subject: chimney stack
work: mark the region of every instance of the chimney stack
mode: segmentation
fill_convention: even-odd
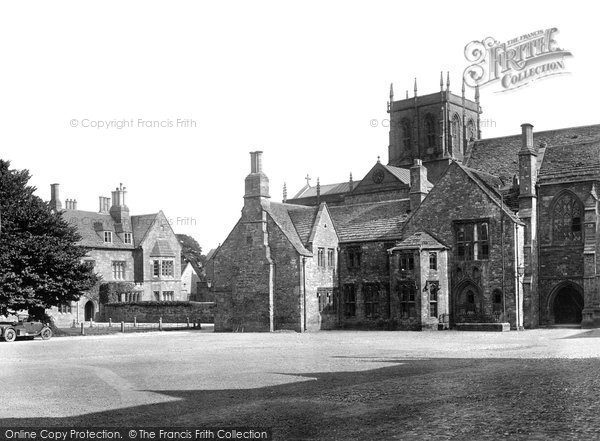
[[[256,151],[250,153],[251,157],[251,173],[261,173],[262,171],[262,151]]]
[[[519,157],[519,176],[520,198],[535,196],[536,173],[537,157],[537,152],[534,147],[533,142],[533,126],[528,123],[521,124],[522,132],[522,145],[518,155]]]
[[[111,198],[102,196],[99,196],[99,212],[102,213],[108,213],[110,209],[111,203]]]
[[[115,221],[117,230],[124,231],[131,231],[129,210],[125,203],[126,188],[122,183],[112,192],[112,205],[109,210],[110,215]]]
[[[59,189],[59,184],[57,183],[53,183],[55,184],[51,184],[51,194],[50,205],[51,209],[55,211],[59,211],[62,210],[62,204],[60,200]]]
[[[250,152],[251,160],[251,169],[250,173],[245,180],[244,208],[242,211],[242,217],[247,220],[262,216],[261,214],[263,209],[267,209],[270,205],[269,184],[269,179],[262,170],[262,151]]]
[[[410,176],[411,186],[409,194],[410,200],[410,210],[415,211],[428,194],[428,188],[427,169],[423,165],[421,159],[414,159],[414,164],[410,169]]]

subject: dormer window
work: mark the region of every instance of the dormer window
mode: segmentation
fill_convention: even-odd
[[[104,242],[107,243],[112,243],[112,232],[110,231],[104,231]]]
[[[132,233],[124,233],[124,243],[127,244],[132,244]]]

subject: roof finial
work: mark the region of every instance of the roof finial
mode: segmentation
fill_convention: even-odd
[[[414,83],[414,95],[416,98],[417,94],[417,80],[415,76]]]
[[[354,186],[352,172],[350,172],[349,181],[349,191],[352,191]]]
[[[450,90],[450,82],[449,71],[447,71],[447,72],[446,89],[448,93]]]
[[[440,71],[440,91],[443,92],[443,71]]]
[[[390,102],[393,102],[394,93],[393,88],[393,83],[390,83]]]
[[[317,201],[320,201],[321,189],[319,176],[317,179],[316,189]]]
[[[407,89],[406,91],[406,99],[410,98],[409,97],[409,93]]]
[[[284,182],[283,187],[283,202],[285,203],[287,200],[287,186],[286,182]]]
[[[380,157],[378,154],[377,159],[377,163],[380,163]]]
[[[479,103],[480,96],[479,91],[479,85],[477,84],[475,88],[475,101],[478,105]]]
[[[309,187],[310,187],[310,183],[311,177],[310,179],[309,174],[307,174],[305,178],[305,179],[307,182],[306,186],[307,185]]]

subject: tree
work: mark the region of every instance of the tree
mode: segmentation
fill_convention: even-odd
[[[182,268],[189,262],[198,266],[202,267],[205,261],[205,257],[202,253],[202,249],[198,242],[192,237],[184,234],[177,234],[176,236],[180,243],[182,247],[182,253],[181,258]]]
[[[92,268],[82,262],[82,258],[86,255],[86,249],[76,244],[80,239],[75,226],[68,224],[59,213],[53,212],[48,204],[34,194],[35,187],[27,185],[30,179],[29,171],[10,169],[10,162],[0,159],[0,207],[1,219],[0,242],[0,311],[27,309],[32,316],[38,317],[42,316],[46,308],[78,300],[82,293],[95,285],[98,280]]]

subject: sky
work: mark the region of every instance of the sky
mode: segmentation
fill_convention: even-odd
[[[176,232],[194,236],[206,252],[223,241],[238,220],[243,203],[244,179],[250,170],[250,151],[263,150],[263,168],[270,180],[271,199],[281,201],[284,181],[290,198],[304,185],[306,175],[325,184],[361,178],[377,161],[387,162],[388,135],[386,106],[391,82],[398,98],[417,81],[419,94],[438,92],[440,71],[450,72],[450,90],[459,95],[463,71],[469,64],[463,52],[469,42],[490,37],[503,42],[542,29],[557,28],[556,43],[573,54],[565,60],[567,74],[550,77],[502,94],[495,85],[481,87],[483,138],[517,134],[523,122],[534,124],[534,131],[599,123],[597,104],[599,100],[596,13],[582,2],[576,9],[562,2],[406,2],[394,1],[334,2],[232,1],[210,2],[176,1],[98,1],[8,2],[0,3],[0,158],[11,161],[13,168],[30,170],[39,197],[50,200],[50,183],[60,183],[61,199],[76,199],[80,210],[98,211],[98,196],[108,196],[121,182],[128,190],[126,201],[132,215],[164,211]]]

